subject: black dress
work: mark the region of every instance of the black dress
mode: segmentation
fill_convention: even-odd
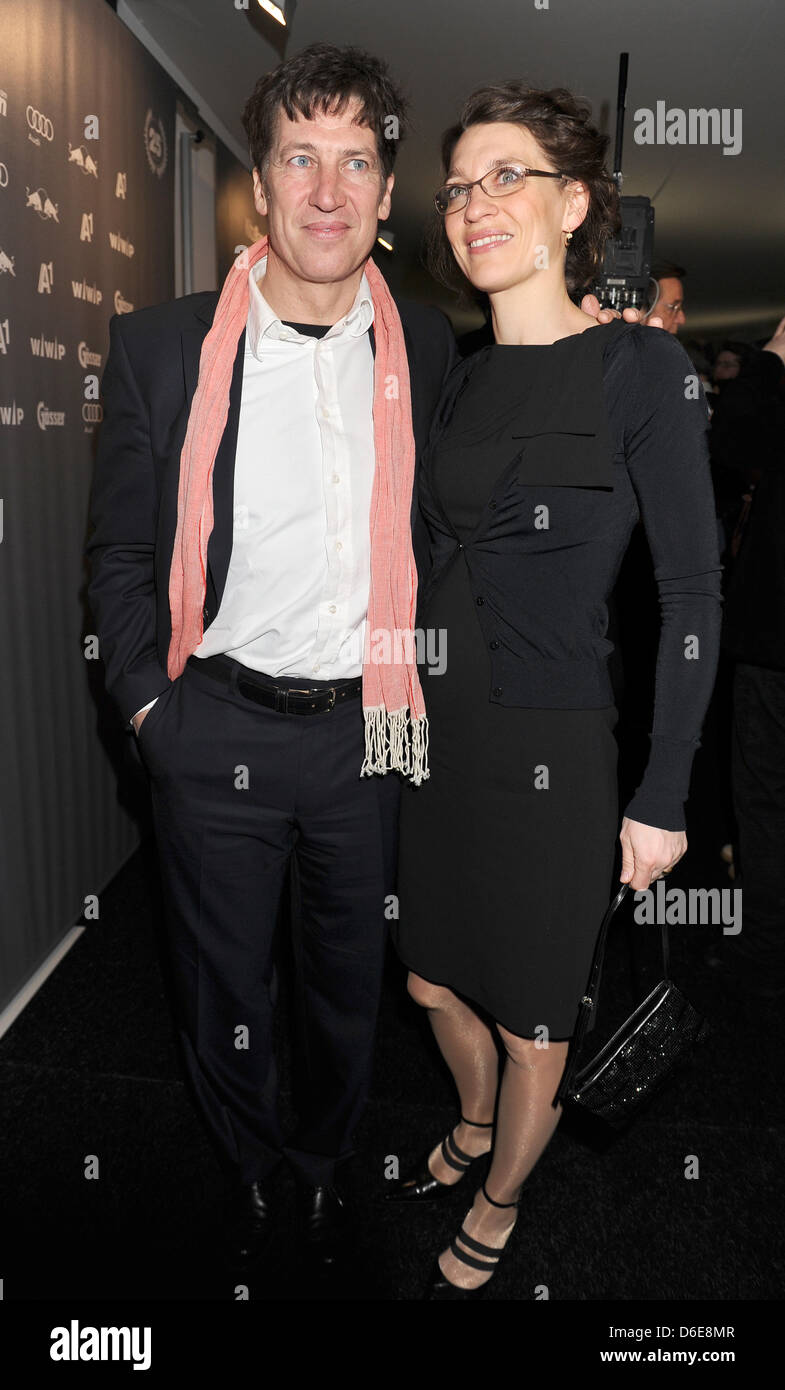
[[[420,673],[428,713],[430,778],[418,787],[402,787],[399,860],[399,918],[393,925],[393,941],[405,965],[429,981],[451,987],[519,1037],[564,1040],[572,1035],[601,919],[610,895],[618,824],[616,709],[612,703],[593,708],[532,708],[494,704],[489,698],[489,652],[478,617],[465,550],[457,547],[418,618],[418,626],[440,630],[448,658],[442,675]],[[522,375],[535,413],[539,378],[553,390],[554,346],[485,349],[431,451],[429,467],[444,510],[459,541],[469,538],[510,459],[510,441],[497,424],[521,394]],[[593,329],[557,344],[564,393],[569,393],[589,344],[581,340],[603,330]],[[623,436],[625,391],[619,390],[609,411],[612,436]],[[526,407],[517,417],[517,433],[526,435]]]

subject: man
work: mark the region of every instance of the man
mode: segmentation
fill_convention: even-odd
[[[743,901],[742,933],[721,938],[707,954],[708,963],[723,973],[730,984],[763,1001],[781,1000],[785,994],[785,683],[785,459],[782,442],[785,425],[785,317],[761,352],[751,357],[742,373],[724,388],[712,425],[712,459],[738,480],[738,489],[753,475],[747,522],[738,526],[740,543],[727,586],[723,633],[724,652],[733,664],[731,766],[733,808],[736,815],[739,882]]]
[[[652,274],[657,283],[658,291],[656,300],[645,320],[651,324],[651,315],[655,312],[667,332],[676,335],[685,322],[683,281],[686,275],[684,268],[669,262],[658,262],[652,267]]]
[[[268,253],[221,293],[200,293],[111,320],[111,348],[103,379],[104,419],[91,502],[90,589],[110,694],[135,730],[150,783],[185,1063],[210,1132],[238,1187],[238,1212],[228,1239],[233,1262],[245,1266],[264,1253],[277,1207],[272,1173],[285,1155],[298,1177],[306,1249],[329,1265],[341,1245],[348,1209],[334,1182],[367,1093],[385,938],[385,900],[393,889],[398,785],[395,777],[362,777],[364,680],[363,635],[370,604],[401,575],[374,570],[375,508],[369,517],[373,480],[405,450],[407,429],[421,450],[444,381],[458,355],[448,322],[439,311],[401,302],[391,316],[374,311],[381,278],[369,260],[379,220],[389,215],[395,153],[405,125],[405,105],[384,64],[364,53],[315,44],[259,81],[245,108],[257,211],[269,221]],[[285,880],[293,864],[303,1044],[308,1073],[295,1134],[281,1132],[272,1042],[274,930]],[[380,401],[374,355],[402,327],[412,404],[387,464],[382,456],[388,393],[397,400],[398,376],[393,372]],[[217,420],[221,438],[212,465],[212,511],[197,510],[199,555],[179,574],[195,467],[209,468],[199,451]],[[228,410],[210,390],[222,349],[224,316],[236,314],[242,288],[248,311],[227,380]],[[199,633],[187,642],[179,598],[201,577]],[[411,484],[396,543],[410,547]],[[172,657],[179,640],[185,665]]]

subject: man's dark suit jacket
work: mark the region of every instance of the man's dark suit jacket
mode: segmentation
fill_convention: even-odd
[[[203,292],[110,319],[110,350],[102,379],[104,413],[90,502],[91,535],[87,547],[91,574],[88,591],[105,669],[106,688],[126,721],[168,686],[167,659],[171,630],[168,591],[170,566],[176,528],[180,454],[185,436],[189,408],[197,384],[200,352],[218,301],[218,292]],[[410,370],[414,435],[419,461],[445,379],[458,357],[450,324],[439,310],[400,300],[399,304]],[[214,527],[209,540],[204,623],[206,629],[218,611],[229,565],[233,527],[233,485],[245,346],[245,329],[239,339],[232,380],[227,420],[214,465],[213,486]],[[419,562],[424,541],[414,489],[412,512],[415,555]]]

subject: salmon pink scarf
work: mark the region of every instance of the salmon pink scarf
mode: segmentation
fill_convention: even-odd
[[[428,777],[428,724],[416,664],[413,624],[416,610],[417,578],[411,542],[410,519],[415,457],[408,364],[400,316],[381,273],[370,258],[364,266],[374,308],[375,358],[373,408],[375,467],[370,514],[370,584],[362,675],[362,703],[365,727],[365,756],[359,775],[399,770],[417,786]],[[177,525],[169,579],[171,628],[167,673],[173,681],[202,639],[208,544],[213,527],[213,465],[228,416],[229,394],[238,342],[246,323],[249,300],[248,272],[267,252],[267,237],[261,238],[237,257],[224,282],[212,324],[202,344],[197,385],[192,401],[180,461]]]

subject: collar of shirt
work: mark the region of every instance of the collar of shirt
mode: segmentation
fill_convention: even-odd
[[[374,309],[367,277],[363,274],[356,297],[348,313],[329,329],[328,333],[318,340],[302,334],[282,322],[269,305],[262,294],[259,284],[266,272],[268,258],[264,257],[249,270],[249,304],[246,331],[246,351],[260,359],[265,343],[282,341],[303,344],[325,341],[342,336],[358,337],[367,332],[374,318]]]

